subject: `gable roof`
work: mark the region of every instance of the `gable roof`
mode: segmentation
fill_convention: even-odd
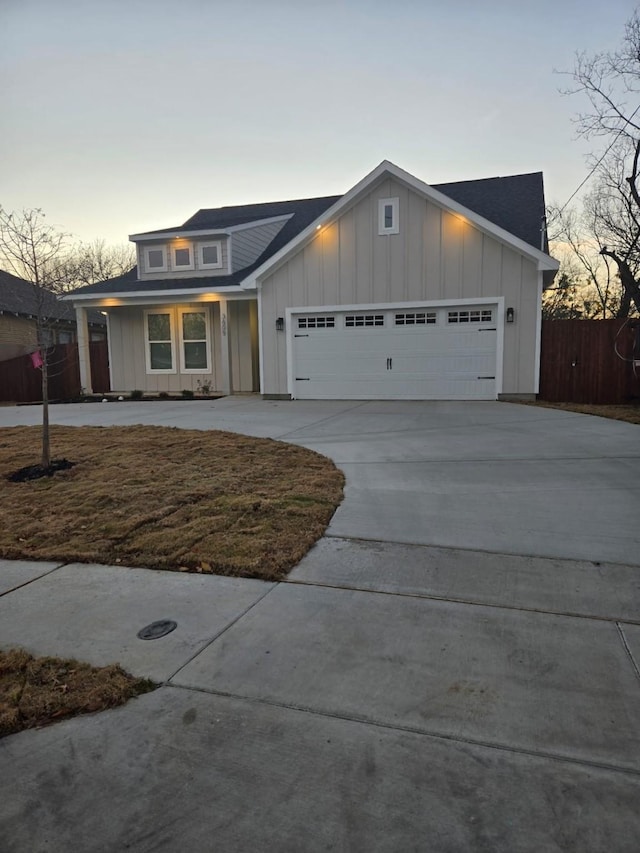
[[[542,217],[537,220],[537,240],[534,226],[537,216],[536,209],[544,209],[544,198],[543,193],[539,203],[529,216],[523,210],[520,216],[510,217],[508,226],[517,228],[526,225],[523,236],[519,235],[455,200],[451,193],[451,185],[447,185],[449,196],[434,186],[430,186],[389,161],[385,160],[343,196],[325,212],[325,221],[321,223],[324,227],[333,222],[348,209],[354,205],[378,183],[388,177],[394,178],[442,208],[467,219],[480,230],[534,260],[541,271],[556,271],[560,264],[540,249]],[[312,238],[318,225],[313,222],[284,248],[274,253],[247,275],[241,286],[247,289],[253,289],[260,278],[273,272]],[[512,181],[502,185],[506,191],[501,192],[503,206],[493,203],[485,197],[484,210],[504,219],[506,211],[504,206],[505,196],[510,195],[514,203],[518,201],[513,192],[514,184],[521,177],[527,179],[531,176],[512,176]],[[467,187],[460,192],[470,197],[476,196],[476,203],[483,195],[480,188]],[[486,179],[485,190],[498,186],[503,179]],[[542,173],[533,173],[540,175],[539,191],[542,191]],[[483,180],[464,184],[484,184]],[[528,179],[531,191],[535,182]]]
[[[180,226],[131,235],[139,239],[172,234],[223,231],[251,223],[283,216],[289,217],[273,240],[250,266],[229,275],[170,278],[138,280],[136,267],[124,276],[76,289],[72,296],[86,296],[132,292],[166,294],[172,291],[216,291],[241,285],[252,287],[257,277],[286,256],[314,233],[317,221],[326,215],[330,221],[361,196],[377,181],[388,175],[401,181],[441,206],[467,217],[479,228],[528,255],[541,264],[543,269],[556,269],[555,263],[540,247],[547,248],[546,235],[543,230],[545,207],[542,172],[519,175],[428,185],[388,161],[384,161],[345,195],[200,209]]]

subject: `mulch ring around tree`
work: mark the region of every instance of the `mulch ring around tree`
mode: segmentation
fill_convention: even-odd
[[[70,469],[77,463],[64,459],[59,460],[52,460],[49,466],[44,466],[40,464],[36,465],[25,466],[7,475],[7,479],[11,482],[18,483],[39,479],[43,477],[52,477],[56,472]]]

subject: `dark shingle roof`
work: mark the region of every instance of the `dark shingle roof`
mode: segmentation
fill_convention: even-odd
[[[323,212],[342,197],[339,195],[307,199],[282,201],[239,206],[229,206],[216,209],[201,209],[195,215],[185,222],[184,227],[197,229],[215,227],[230,227],[264,219],[287,215],[293,215],[297,222],[298,230],[302,230]]]
[[[138,292],[165,291],[177,289],[188,290],[227,287],[239,284],[247,274],[248,270],[244,269],[231,275],[221,276],[208,276],[155,279],[137,280],[137,266],[130,271],[121,276],[102,282],[86,286],[73,291],[73,295],[119,293],[134,290]]]
[[[130,289],[135,282],[135,290],[142,292],[213,287],[217,288],[237,285],[252,272],[287,244],[343,196],[328,196],[315,198],[223,207],[214,209],[202,209],[180,226],[145,233],[160,235],[171,232],[223,229],[277,216],[290,215],[289,219],[255,262],[241,271],[225,276],[146,280],[137,281],[137,268],[120,277],[78,289],[74,293],[84,295],[114,293]],[[542,172],[432,185],[437,190],[524,241],[537,249],[541,246],[541,227],[545,209]]]
[[[342,196],[331,196],[317,198],[220,207],[213,209],[201,209],[180,226],[145,233],[162,235],[166,233],[199,230],[221,230],[266,219],[287,215],[294,215],[297,227],[295,233],[299,233],[318,216],[338,200]]]
[[[434,188],[517,237],[538,249],[541,249],[541,227],[545,213],[545,205],[542,172],[466,181],[433,185]]]
[[[0,311],[23,316],[37,316],[40,312],[43,318],[75,322],[75,312],[69,303],[60,302],[53,293],[46,291],[41,291],[30,282],[4,271],[0,270]]]
[[[39,317],[43,320],[69,323],[75,325],[76,321],[75,312],[71,303],[61,301],[51,292],[39,289],[30,282],[0,269],[0,313],[6,313],[24,317]],[[89,322],[96,324],[105,325],[105,320],[99,311],[90,311],[89,316]]]

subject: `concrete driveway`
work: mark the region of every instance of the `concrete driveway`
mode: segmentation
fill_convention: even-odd
[[[283,584],[82,565],[0,563],[0,645],[21,645],[37,653],[72,655],[97,663],[119,661],[132,672],[153,677],[164,686],[120,709],[3,739],[0,755],[12,770],[0,780],[0,849],[10,851],[212,850],[337,851],[637,851],[640,828],[640,556],[636,516],[640,493],[639,427],[551,410],[497,403],[431,403],[269,402],[247,397],[209,402],[95,404],[53,407],[52,420],[68,424],[153,423],[270,436],[316,449],[334,459],[347,475],[346,497],[324,537]],[[164,639],[146,643],[135,636],[140,627],[158,618],[174,618],[179,628]],[[0,426],[39,422],[38,407],[0,408]]]

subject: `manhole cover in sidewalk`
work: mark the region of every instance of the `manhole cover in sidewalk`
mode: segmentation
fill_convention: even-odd
[[[160,638],[172,632],[177,626],[177,622],[170,620],[158,620],[142,628],[137,634],[138,638],[145,640],[151,640]]]

